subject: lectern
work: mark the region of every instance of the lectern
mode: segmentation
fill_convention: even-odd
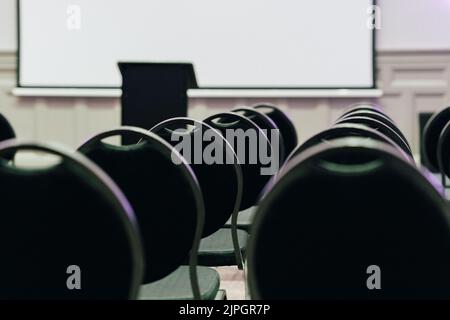
[[[190,63],[151,63],[121,62],[118,64],[122,77],[122,125],[129,125],[149,129],[158,123],[169,118],[187,116],[188,99],[187,92],[188,89],[198,87],[195,75],[194,66]],[[135,142],[131,137],[123,137],[123,144],[127,144]]]

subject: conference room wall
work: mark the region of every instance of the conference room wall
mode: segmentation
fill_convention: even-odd
[[[417,153],[419,140],[417,114],[423,111],[432,111],[450,104],[450,39],[447,34],[450,27],[450,19],[444,18],[450,14],[450,2],[433,0],[380,0],[382,11],[382,28],[379,32],[377,45],[378,53],[379,86],[386,93],[380,102],[385,106],[386,111],[397,121]],[[15,0],[1,0],[0,5],[0,111],[8,117],[15,127],[20,138],[59,141],[70,146],[76,146],[88,136],[100,130],[120,125],[120,99],[54,98],[18,98],[11,96],[10,91],[16,84],[16,61],[15,57],[16,41]],[[279,105],[291,115],[299,131],[301,141],[316,132],[330,125],[346,105],[362,99],[286,99],[265,100]],[[212,113],[226,110],[237,105],[244,105],[262,101],[258,99],[190,99],[189,114],[200,119]]]
[[[8,117],[16,129],[19,137],[25,139],[35,139],[45,141],[58,141],[73,147],[78,146],[84,139],[98,131],[120,125],[120,98],[18,98],[11,95],[10,91],[15,85],[16,59],[14,53],[1,53],[0,58],[0,111]],[[431,112],[450,104],[450,50],[446,51],[423,51],[419,52],[405,51],[379,51],[378,68],[379,87],[384,91],[384,96],[379,101],[393,118],[411,143],[414,151],[418,151],[419,139],[418,116],[420,112]],[[364,99],[321,98],[317,99],[217,99],[195,99],[189,100],[189,115],[199,120],[213,113],[224,111],[239,105],[248,105],[263,101],[277,104],[291,116],[298,130],[301,141],[332,124],[345,107],[350,104]]]
[[[450,0],[377,0],[381,10],[381,24],[382,28],[378,31],[379,35],[377,44],[378,50],[423,50],[450,49],[450,39],[448,36],[448,30],[450,30]],[[0,0],[0,51],[15,51],[17,47],[16,38],[16,0]]]

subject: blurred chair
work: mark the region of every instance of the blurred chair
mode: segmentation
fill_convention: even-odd
[[[322,143],[305,150],[290,161],[282,170],[277,182],[261,202],[254,223],[248,249],[248,274],[251,297],[257,299],[375,299],[450,298],[450,209],[444,199],[422,174],[391,145],[377,141],[352,137],[333,140],[328,143]],[[381,290],[374,289],[372,276],[379,267]]]
[[[328,142],[337,138],[356,137],[364,138],[387,143],[398,149],[398,150],[403,156],[406,159],[412,163],[414,163],[414,159],[409,155],[404,152],[394,141],[385,135],[378,131],[369,127],[363,125],[357,124],[346,123],[342,124],[337,124],[330,128],[326,130],[322,131],[315,135],[310,138],[296,148],[289,156],[288,160],[295,157],[305,150],[313,146],[324,142]]]
[[[258,104],[251,107],[267,115],[271,119],[272,119],[279,129],[282,138],[284,143],[284,152],[287,156],[298,144],[298,139],[297,132],[294,125],[289,117],[282,110],[271,104]]]
[[[150,131],[160,136],[175,147],[184,141],[188,141],[183,150],[185,157],[193,170],[200,186],[205,203],[205,221],[199,253],[199,264],[209,266],[234,265],[243,266],[242,256],[247,240],[247,233],[242,230],[237,230],[235,222],[232,229],[221,229],[229,219],[237,222],[242,195],[243,184],[241,167],[233,148],[221,134],[221,133],[206,123],[188,118],[174,118],[162,122],[154,127]],[[204,156],[213,156],[218,158],[208,159]]]
[[[197,267],[197,254],[204,223],[204,207],[202,194],[196,178],[191,169],[182,156],[164,140],[156,135],[135,127],[120,127],[122,128],[101,133],[90,139],[78,149],[105,170],[121,188],[129,200],[135,211],[142,236],[146,262],[145,274],[140,299],[206,299],[219,295],[220,278],[216,271],[205,268]],[[132,145],[113,145],[102,141],[107,138],[126,135],[139,143]],[[188,258],[190,263],[189,267],[181,266]],[[174,278],[186,278],[184,282],[173,281]]]
[[[352,115],[339,119],[335,124],[342,124],[346,123],[359,124],[364,125],[368,127],[376,130],[388,137],[392,140],[401,148],[402,148],[405,153],[412,157],[413,155],[408,143],[394,130],[388,125],[383,122],[371,117],[365,116]]]
[[[447,107],[436,113],[428,120],[423,131],[422,148],[424,152],[425,159],[424,160],[428,165],[429,169],[433,172],[439,172],[439,168],[437,154],[439,139],[443,129],[447,124],[450,119],[450,107]]]
[[[260,111],[254,108],[242,107],[238,107],[230,111],[242,115],[251,120],[263,130],[265,131],[271,145],[274,150],[277,145],[278,149],[273,151],[278,151],[278,158],[281,166],[284,162],[286,156],[285,151],[285,143],[282,136],[279,128],[275,122],[267,115]],[[271,136],[273,132],[275,135]]]
[[[37,168],[23,168],[15,166],[0,157],[0,192],[2,196],[2,216],[0,226],[0,249],[2,253],[2,261],[0,265],[0,299],[136,299],[143,274],[143,252],[138,230],[133,211],[123,194],[108,176],[98,167],[83,156],[51,145],[34,143],[21,143],[9,140],[0,144],[0,155],[33,151],[57,157],[57,163],[50,166]],[[80,290],[70,290],[67,284],[73,268],[79,268],[79,278]]]
[[[366,117],[374,119],[383,123],[391,129],[399,136],[401,137],[408,147],[410,149],[411,149],[409,144],[406,138],[401,131],[397,126],[394,121],[385,114],[380,111],[368,110],[363,110],[359,109],[361,110],[355,110],[347,113],[339,118],[340,119],[345,119],[351,117]]]
[[[1,114],[0,115],[0,142],[3,141],[15,138],[16,136],[15,132],[13,128],[7,119]]]

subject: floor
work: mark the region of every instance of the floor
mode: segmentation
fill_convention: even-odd
[[[220,275],[221,281],[221,289],[224,289],[226,291],[228,300],[244,300],[246,296],[245,282],[244,271],[240,270],[236,267],[217,267],[216,269]]]

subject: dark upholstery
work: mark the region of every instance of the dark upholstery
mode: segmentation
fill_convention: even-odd
[[[221,148],[223,156],[227,155],[232,159],[236,158],[234,152],[230,145],[228,145],[222,135],[216,130],[204,123],[186,118],[175,118],[163,122],[151,129],[152,132],[158,135],[174,146],[182,142],[183,138],[190,138],[191,144],[189,162],[190,166],[193,170],[201,188],[205,205],[205,222],[203,232],[203,237],[208,236],[221,228],[231,216],[236,203],[238,184],[236,166],[240,166],[234,161],[228,165],[225,159],[220,163],[208,164],[203,159],[196,161],[194,154],[197,149],[202,155],[213,147]],[[212,141],[204,141],[202,135],[209,130],[214,134]],[[179,141],[172,141],[172,135],[176,134],[181,137]],[[186,125],[191,125],[195,127],[186,131]],[[195,145],[195,141],[202,142],[199,147]],[[175,131],[183,128],[185,132]]]
[[[186,266],[182,266],[164,278],[153,283],[141,286],[139,297],[140,300],[192,300],[193,298],[191,286],[189,279],[189,268]],[[197,270],[202,300],[214,300],[219,290],[220,284],[220,277],[217,271],[213,269],[205,267],[197,267]]]
[[[16,136],[15,132],[8,120],[1,114],[0,115],[0,142],[3,141],[15,138]]]
[[[0,115],[0,142],[7,140],[16,138],[16,136],[15,132],[13,128],[7,119],[1,114]],[[14,159],[14,152],[8,152],[4,154],[3,158],[10,160]]]
[[[260,111],[254,108],[239,107],[230,111],[242,115],[251,120],[263,130],[265,130],[267,136],[273,148],[277,148],[275,147],[278,146],[278,158],[281,165],[284,161],[286,156],[285,151],[285,144],[282,136],[280,130],[273,120],[267,115]],[[272,131],[276,132],[272,138]],[[278,139],[278,142],[273,140]]]
[[[198,264],[205,266],[233,266],[237,265],[235,250],[233,244],[231,230],[230,228],[222,228],[213,234],[203,239],[200,244],[198,259]],[[249,235],[247,231],[238,228],[237,232],[239,245],[242,255],[245,255]]]
[[[343,119],[353,116],[356,116],[367,117],[375,119],[383,123],[389,127],[399,135],[408,146],[410,149],[410,146],[406,138],[393,121],[386,115],[379,112],[366,110],[356,110],[354,111],[349,113],[342,117],[340,118]]]
[[[397,144],[385,135],[376,130],[366,126],[358,124],[353,124],[350,123],[346,124],[338,124],[326,130],[322,131],[315,135],[310,138],[294,150],[289,157],[289,160],[305,150],[313,146],[321,143],[325,141],[328,141],[339,138],[352,137],[358,137],[370,139],[387,143],[397,148],[402,151],[403,155],[411,161],[413,161],[413,159],[404,153],[402,149],[399,148]]]
[[[386,117],[391,120],[392,120],[387,114],[382,111],[382,107],[376,104],[369,102],[359,102],[349,106],[347,109],[338,119],[346,117],[348,114],[360,111],[368,111],[378,113],[385,116]]]
[[[297,146],[298,142],[298,138],[296,130],[294,125],[287,115],[281,110],[275,106],[270,104],[259,104],[253,106],[253,108],[265,114],[274,121],[274,122],[280,130],[284,142],[285,150],[285,154],[288,155]]]
[[[450,120],[450,107],[448,107],[438,112],[431,117],[425,126],[423,134],[423,146],[424,154],[426,158],[425,162],[427,163],[430,169],[436,173],[439,169],[438,164],[437,153],[439,137],[444,127]]]
[[[438,140],[437,157],[439,170],[442,176],[442,182],[445,187],[445,177],[450,178],[450,120],[443,129]]]
[[[258,140],[258,145],[250,145],[249,139],[245,137],[245,159],[235,150],[241,165],[243,180],[243,194],[240,209],[243,210],[248,208],[256,204],[262,190],[271,177],[270,175],[262,175],[261,170],[270,166],[261,163],[259,157],[255,163],[250,163],[249,154],[248,150],[251,148],[259,153],[260,151],[259,146],[264,144],[268,145],[266,151],[270,152],[270,143],[265,135],[258,134],[261,129],[252,121],[240,115],[233,113],[220,113],[209,117],[202,121],[219,131],[226,137],[226,130],[237,130],[241,129],[244,133],[248,130],[253,130]],[[236,141],[229,141],[232,147],[236,147],[237,142]]]
[[[0,299],[124,299],[135,298],[143,275],[143,254],[133,211],[122,194],[113,183],[99,168],[79,154],[70,155],[55,148],[46,146],[39,148],[47,153],[58,154],[61,158],[61,163],[47,168],[35,169],[14,167],[0,159],[0,192],[2,196],[2,216],[0,226]],[[66,282],[70,275],[65,272],[70,265],[78,265],[81,270],[81,290],[68,290]],[[35,150],[36,144],[20,145],[12,141],[0,145],[0,155],[12,146],[16,146],[21,150]]]
[[[390,146],[376,141],[356,138],[334,140],[331,144],[316,145],[294,158],[271,191],[263,200],[256,215],[248,248],[248,266],[250,291],[253,298],[274,299],[306,299],[325,298],[336,299],[359,298],[375,299],[408,298],[450,298],[450,210],[444,199],[420,172],[398,155],[397,151]],[[366,270],[372,264],[381,268],[381,290],[368,290],[366,283],[370,275]]]
[[[202,265],[212,266],[239,265],[236,256],[238,245],[244,251],[248,235],[236,230],[236,236],[239,243],[234,244],[230,229],[220,230],[229,219],[235,207],[239,209],[237,201],[238,191],[238,175],[242,175],[240,167],[234,160],[236,156],[232,148],[226,141],[220,132],[205,123],[187,118],[175,118],[164,121],[150,130],[159,135],[167,141],[175,146],[184,139],[190,138],[191,144],[189,159],[198,180],[204,196],[205,206],[205,224],[203,234],[203,239],[199,248],[198,263]],[[222,163],[208,164],[204,162],[196,163],[194,152],[204,153],[210,146],[210,141],[204,140],[202,136],[208,129],[213,136],[214,146],[221,148],[224,155],[231,160],[233,164],[226,164],[225,158]],[[195,146],[196,141],[202,141],[201,148]],[[179,139],[174,137],[178,135]]]
[[[412,152],[407,142],[400,137],[397,133],[388,126],[382,122],[372,118],[361,116],[350,116],[346,118],[342,118],[337,121],[337,124],[349,123],[356,124],[360,124],[365,125],[380,132],[391,139],[393,141],[406,153],[412,157]]]
[[[143,283],[149,283],[163,278],[179,267],[188,256],[193,244],[197,224],[198,206],[198,200],[201,194],[192,172],[185,164],[176,165],[171,160],[172,148],[168,144],[158,137],[143,130],[138,135],[132,130],[121,128],[120,133],[127,132],[131,134],[135,133],[137,138],[143,138],[144,142],[135,145],[115,146],[104,143],[100,140],[110,136],[117,135],[117,131],[107,132],[94,137],[78,149],[105,170],[121,188],[129,200],[136,214],[143,240],[146,262],[146,271]]]

